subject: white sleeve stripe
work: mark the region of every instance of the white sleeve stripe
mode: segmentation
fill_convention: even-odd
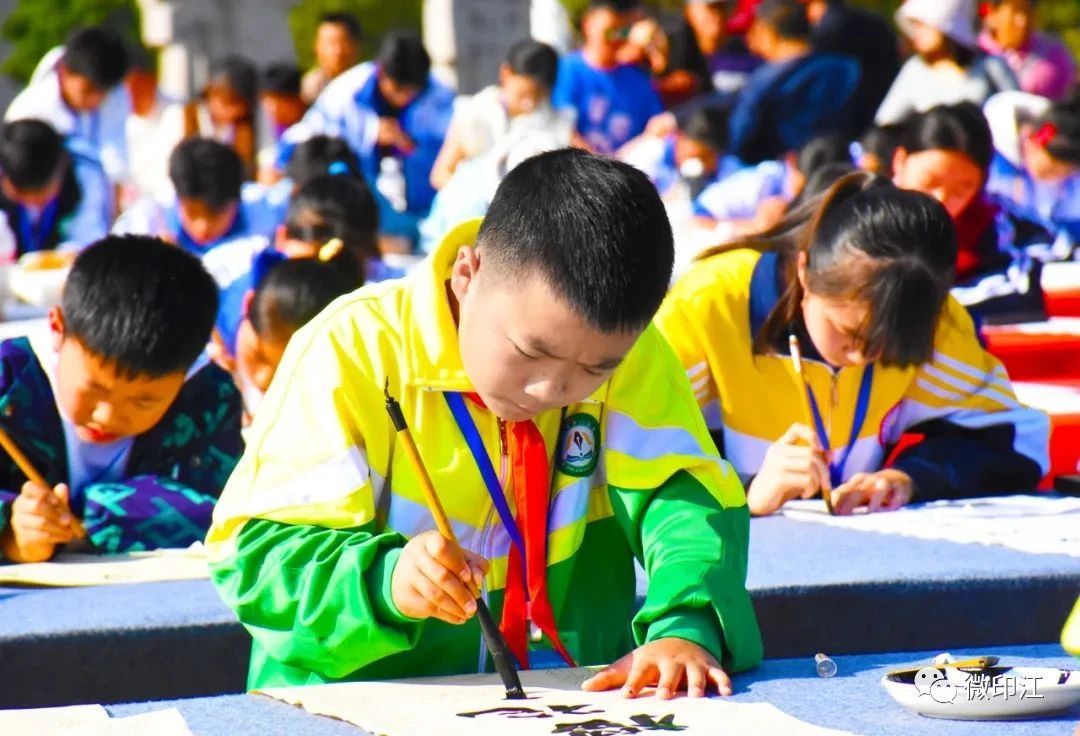
[[[685,370],[687,375],[691,380],[695,377],[709,374],[707,362],[701,362]]]
[[[331,503],[345,498],[359,490],[373,480],[364,447],[351,446],[337,456],[304,470],[292,479],[273,486],[259,489],[252,496],[252,505],[245,510],[248,515],[255,516],[288,508],[311,506],[324,503]]]
[[[936,350],[930,365],[935,362],[968,376],[980,386],[992,384],[1003,388],[1011,394],[1012,390],[1007,374],[1000,363],[995,364],[993,373],[989,374],[982,370],[973,367],[940,352]],[[999,380],[995,381],[991,378],[996,376]]]
[[[924,373],[940,382],[969,395],[982,396],[1003,402],[1012,402],[1015,398],[1009,384],[1001,385],[1001,382],[994,379],[987,374],[982,377],[987,380],[977,384],[966,381],[939,369],[929,364],[923,367]]]
[[[971,398],[970,394],[951,392],[937,386],[925,378],[920,378],[916,381],[918,387],[946,401],[959,404]],[[1018,409],[1023,407],[1020,403],[1014,400],[1009,400],[984,394],[980,394],[976,397],[994,402],[1007,409]]]

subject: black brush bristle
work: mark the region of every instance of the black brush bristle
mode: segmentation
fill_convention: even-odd
[[[520,681],[515,665],[513,656],[510,651],[484,600],[478,597],[477,602],[477,616],[483,635],[497,671],[504,685],[507,700],[519,700],[527,698]]]

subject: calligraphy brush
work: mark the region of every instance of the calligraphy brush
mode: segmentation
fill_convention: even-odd
[[[816,424],[809,401],[809,388],[803,368],[801,352],[797,337],[793,334],[789,334],[789,347],[790,355],[794,365],[797,392],[800,396],[805,423],[812,431],[816,431]],[[821,492],[829,514],[835,515],[831,497],[831,489],[822,486]]]
[[[389,393],[389,379],[385,385],[386,408],[409,461],[419,480],[428,507],[442,536],[457,545],[458,541],[417,448],[399,404]],[[470,592],[475,596],[477,609],[476,613],[484,639],[506,691],[506,699],[511,700],[526,699],[510,650],[493,618],[487,605],[480,593],[470,584]]]
[[[0,444],[27,479],[34,484],[47,488],[52,488],[52,485],[47,482],[43,476],[4,430],[0,427]],[[80,521],[72,513],[71,520],[71,525],[77,538],[86,538],[86,530]]]

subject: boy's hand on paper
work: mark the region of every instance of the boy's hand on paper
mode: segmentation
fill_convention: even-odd
[[[866,506],[869,512],[888,511],[896,510],[911,502],[913,494],[913,482],[910,476],[899,470],[889,468],[873,473],[858,473],[832,492],[832,504],[837,515],[850,515],[857,507]]]
[[[6,557],[14,562],[38,562],[50,559],[57,545],[71,542],[76,536],[72,516],[68,505],[69,497],[68,487],[64,484],[57,485],[56,490],[27,481],[23,486],[19,495],[13,503],[10,521],[0,540]]]
[[[398,560],[391,579],[392,596],[395,607],[405,616],[417,619],[436,618],[451,624],[463,624],[476,613],[475,595],[470,591],[480,589],[489,566],[487,561],[449,541],[435,529],[418,535],[407,543]]]
[[[634,650],[582,684],[584,691],[601,691],[621,688],[624,697],[636,698],[644,687],[656,686],[656,698],[669,699],[684,687],[690,697],[704,697],[709,690],[714,688],[722,695],[730,695],[732,691],[731,680],[714,657],[695,643],[680,638],[670,637],[655,640]]]
[[[797,498],[811,498],[824,488],[829,488],[830,482],[828,463],[814,430],[802,424],[794,424],[767,451],[760,470],[750,484],[747,493],[747,500],[750,511],[755,515],[765,515],[773,513],[790,500]]]

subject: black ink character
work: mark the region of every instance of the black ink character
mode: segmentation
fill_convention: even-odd
[[[565,734],[569,736],[631,736],[641,732],[640,728],[633,726],[629,726],[601,719],[595,719],[577,723],[556,724],[553,734]]]
[[[532,708],[506,706],[471,712],[462,713],[456,714],[460,717],[471,718],[475,718],[486,715],[497,715],[512,719],[543,719],[553,717],[549,714]]]
[[[547,708],[554,712],[563,715],[582,715],[599,714],[603,712],[602,710],[582,710],[592,706],[580,705],[551,705]]]
[[[651,716],[642,714],[640,715],[631,716],[631,721],[645,731],[655,731],[672,732],[685,731],[687,727],[675,724],[673,713],[656,720]]]

